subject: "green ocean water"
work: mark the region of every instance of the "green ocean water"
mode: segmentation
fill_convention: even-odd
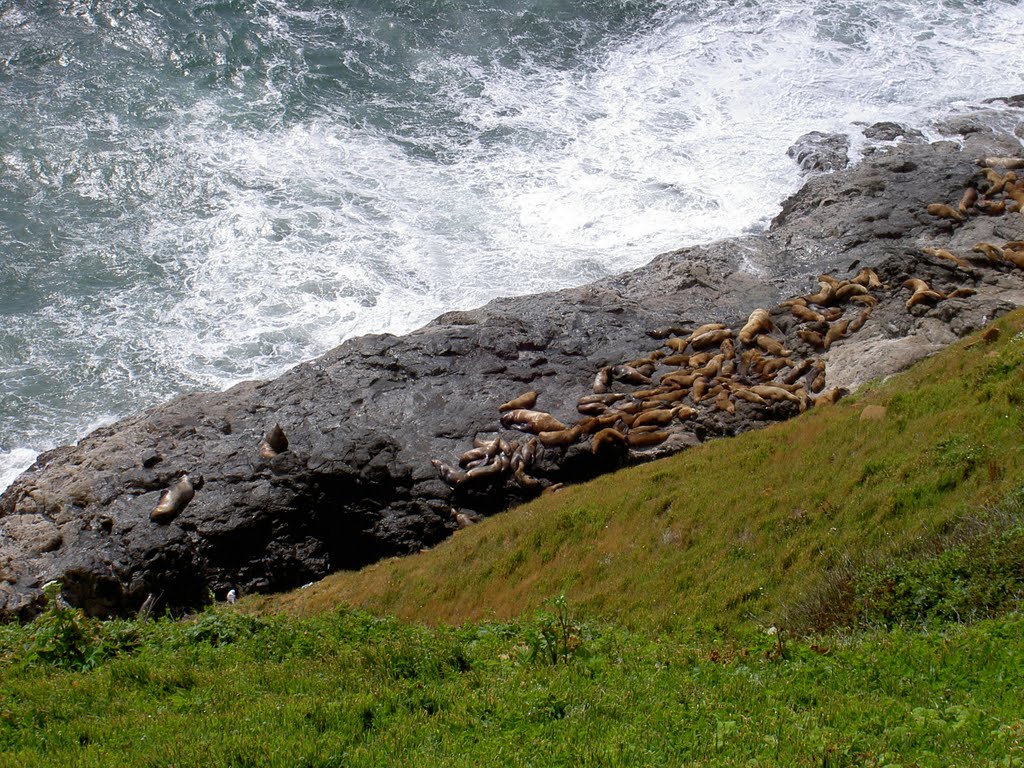
[[[0,488],[45,448],[80,437],[90,428],[186,391],[270,376],[362,332],[406,332],[446,310],[478,305],[494,297],[577,284],[640,265],[662,250],[763,228],[801,180],[785,149],[808,129],[854,131],[854,121],[900,120],[926,130],[934,117],[967,101],[1024,91],[1019,30],[1024,28],[1024,6],[1015,2],[745,2],[509,1],[363,2],[0,1]],[[724,156],[737,171],[726,185],[715,172]]]

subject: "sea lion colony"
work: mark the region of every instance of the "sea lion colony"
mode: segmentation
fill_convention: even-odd
[[[937,290],[920,278],[908,278],[898,286],[884,284],[875,271],[865,267],[847,280],[821,274],[816,292],[782,302],[771,310],[757,308],[740,328],[714,322],[690,329],[671,327],[648,332],[662,344],[634,360],[599,368],[588,393],[577,400],[578,416],[570,425],[535,407],[542,393],[529,391],[499,406],[500,428],[488,437],[475,437],[473,447],[461,455],[455,467],[436,459],[431,462],[454,492],[456,501],[468,490],[498,491],[511,482],[527,495],[559,489],[558,474],[538,465],[546,452],[557,469],[570,448],[586,448],[608,468],[670,452],[709,435],[731,434],[730,420],[782,420],[820,404],[835,403],[846,391],[827,387],[827,356],[832,345],[864,327],[879,299],[907,290],[906,310],[923,315],[941,301],[966,298],[976,293],[972,287],[957,286],[948,291]],[[1024,158],[994,157],[980,160],[981,171],[969,180],[962,198],[954,204],[933,203],[926,212],[952,229],[976,215],[1024,214],[1024,178],[1018,179],[1015,169],[1024,168]],[[970,253],[959,255],[941,247],[922,248],[924,253],[950,265],[955,279],[977,282],[979,268],[1024,268],[1024,240],[976,244]],[[453,518],[460,527],[475,521],[477,516],[453,511]]]
[[[963,285],[943,292],[919,278],[906,278],[899,287],[884,284],[875,270],[864,268],[848,280],[821,274],[816,292],[784,301],[772,309],[756,308],[740,328],[712,322],[692,329],[669,327],[648,332],[661,346],[636,359],[598,369],[589,393],[577,399],[578,416],[570,425],[535,407],[542,393],[530,390],[498,406],[500,427],[489,437],[477,436],[455,467],[434,458],[431,463],[454,492],[456,502],[466,490],[498,491],[509,483],[528,496],[561,488],[558,470],[570,449],[594,457],[601,470],[670,453],[709,436],[732,434],[740,422],[783,420],[814,406],[835,403],[846,391],[835,387],[827,389],[827,354],[832,345],[862,329],[879,301],[902,289],[907,290],[906,310],[924,314],[941,301],[968,298],[976,291]],[[1024,215],[1024,181],[1015,171],[1024,168],[1024,157],[989,157],[978,161],[982,169],[968,181],[960,201],[927,205],[927,213],[953,230],[973,216]],[[941,247],[922,247],[922,252],[947,265],[959,279],[977,282],[980,269],[1024,269],[1024,239],[999,243],[979,242],[965,255]],[[150,517],[162,524],[177,516],[200,487],[184,475],[164,493]],[[257,447],[259,456],[267,461],[290,448],[281,425],[274,424]],[[453,510],[453,519],[460,528],[477,520],[478,514]]]

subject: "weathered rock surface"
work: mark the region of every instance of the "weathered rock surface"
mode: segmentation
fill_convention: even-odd
[[[737,329],[756,307],[772,308],[788,297],[813,292],[820,272],[847,278],[863,266],[874,266],[886,284],[867,324],[823,353],[829,386],[850,386],[896,372],[1024,301],[1024,271],[1007,264],[980,264],[968,271],[919,250],[930,245],[967,254],[975,242],[1024,240],[1024,215],[972,216],[962,223],[927,214],[928,203],[957,204],[984,154],[1022,152],[1015,134],[1023,111],[1003,102],[968,116],[998,128],[971,131],[963,152],[952,142],[876,146],[855,168],[813,178],[788,201],[767,232],[663,254],[641,269],[575,289],[493,302],[473,311],[448,313],[405,337],[378,335],[356,338],[272,381],[245,382],[225,392],[187,395],[96,431],[77,443],[47,452],[0,497],[0,617],[27,618],[39,609],[43,583],[60,578],[67,599],[95,616],[133,613],[151,593],[170,610],[197,607],[235,587],[241,593],[291,588],[335,571],[433,545],[455,530],[454,510],[487,515],[535,493],[505,474],[486,482],[450,487],[431,464],[433,458],[454,466],[475,436],[498,433],[498,405],[530,389],[540,392],[538,406],[569,425],[580,417],[575,408],[601,368],[641,358],[664,343],[656,329],[689,328],[717,320]],[[541,451],[531,471],[542,484],[579,481],[619,465],[667,453],[713,436],[736,433],[795,412],[786,402],[773,409],[736,408],[736,413],[702,413],[658,446],[596,457],[585,444]],[[904,279],[923,278],[943,293],[970,286],[977,294],[908,308]],[[163,491],[187,473],[197,490],[175,514],[150,519]],[[260,449],[264,435],[279,423],[289,443],[283,451]]]

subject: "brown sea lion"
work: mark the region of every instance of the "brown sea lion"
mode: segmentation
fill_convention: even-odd
[[[969,271],[973,271],[973,267],[967,262],[957,256],[948,250],[940,248],[921,248],[922,252],[940,259],[952,262],[959,268]]]
[[[825,345],[824,337],[819,332],[808,330],[798,330],[797,335],[800,339],[815,349],[824,349]]]
[[[530,409],[535,405],[539,395],[537,391],[531,390],[498,406],[499,413],[518,409]]]
[[[779,357],[784,357],[788,356],[792,353],[785,348],[779,341],[765,334],[761,334],[756,337],[756,345],[766,353]]]
[[[973,208],[978,199],[978,192],[976,188],[972,186],[966,187],[966,189],[958,205],[958,210],[963,214],[967,214],[969,210]]]
[[[1024,158],[1013,156],[992,156],[978,159],[978,164],[984,167],[991,168],[1020,169],[1024,169]]]
[[[578,424],[572,427],[559,430],[545,431],[539,433],[538,437],[543,446],[550,447],[565,446],[570,445],[578,440],[583,432],[583,430]]]
[[[264,458],[269,459],[287,450],[289,443],[287,438],[280,424],[276,424],[264,434],[264,438],[259,447],[259,455]]]
[[[973,246],[971,250],[983,254],[989,261],[996,262],[1001,262],[1003,259],[1003,249],[993,244],[985,242],[979,242]]]
[[[853,297],[859,295],[864,295],[868,293],[867,287],[855,282],[848,282],[838,287],[835,294],[836,301],[847,301]]]
[[[639,384],[651,384],[651,378],[635,368],[627,365],[616,365],[611,368],[610,373],[611,377],[616,380],[624,383],[636,385]]]
[[[630,431],[626,436],[627,445],[631,448],[641,449],[659,444],[665,441],[671,434],[665,431],[650,431],[640,432]]]
[[[187,473],[183,475],[176,482],[163,491],[157,504],[150,514],[150,518],[153,522],[162,523],[169,522],[179,515],[194,497],[195,489]]]
[[[803,297],[808,304],[815,304],[821,306],[826,306],[832,302],[835,292],[835,288],[830,282],[824,281],[819,281],[819,293],[808,295]]]
[[[746,322],[739,332],[737,337],[740,342],[745,345],[750,346],[759,334],[769,331],[774,327],[769,313],[766,309],[758,308],[753,311],[748,317]]]
[[[694,350],[702,350],[719,345],[724,341],[732,337],[732,331],[726,328],[708,331],[699,335],[695,336],[691,339],[691,345]]]
[[[564,430],[568,427],[549,413],[527,409],[515,409],[502,415],[500,420],[503,427],[518,429],[536,434],[543,432]]]
[[[626,437],[619,431],[611,428],[607,428],[600,431],[593,436],[591,447],[594,454],[600,453],[611,448],[626,448]]]
[[[845,336],[850,324],[850,319],[843,319],[831,325],[824,339],[824,349],[829,349],[834,342]]]
[[[936,217],[961,222],[965,220],[965,216],[956,209],[946,204],[940,203],[932,203],[927,206],[927,213]]]
[[[810,309],[804,305],[794,305],[790,307],[791,313],[799,320],[805,322],[824,322],[824,317],[819,313]]]
[[[883,288],[884,286],[876,272],[873,269],[865,267],[850,281],[861,285],[871,290],[875,290]]]

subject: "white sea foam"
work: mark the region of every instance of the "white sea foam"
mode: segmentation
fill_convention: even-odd
[[[401,141],[352,119],[343,102],[298,121],[287,121],[279,71],[302,77],[300,53],[311,40],[289,37],[309,13],[280,2],[262,3],[263,35],[290,53],[267,67],[266,83],[245,99],[207,96],[179,107],[177,117],[152,133],[134,132],[109,111],[84,120],[118,140],[99,146],[64,147],[58,132],[47,165],[33,168],[41,185],[57,189],[74,177],[73,192],[86,203],[130,202],[132,216],[112,223],[83,221],[80,236],[62,243],[63,273],[70,282],[85,265],[112,278],[88,299],[63,297],[13,331],[33,341],[26,361],[36,382],[49,377],[60,388],[19,411],[13,449],[0,453],[0,488],[31,459],[30,447],[50,446],[90,412],[123,414],[185,389],[226,386],[242,378],[271,376],[360,332],[406,332],[444,311],[480,305],[493,297],[569,286],[641,265],[659,251],[763,228],[801,180],[785,149],[809,129],[859,134],[855,123],[894,119],[928,131],[931,120],[967,102],[1022,91],[1024,4],[925,3],[921,0],[737,3],[673,3],[643,35],[594,52],[594,60],[573,70],[540,64],[507,69],[448,54],[423,58],[414,77],[445,95],[461,130],[411,133]],[[174,64],[179,54],[152,17],[136,22],[116,16],[130,43]],[[10,152],[3,158],[9,169],[27,168],[25,158]],[[89,23],[116,18],[82,11]]]

